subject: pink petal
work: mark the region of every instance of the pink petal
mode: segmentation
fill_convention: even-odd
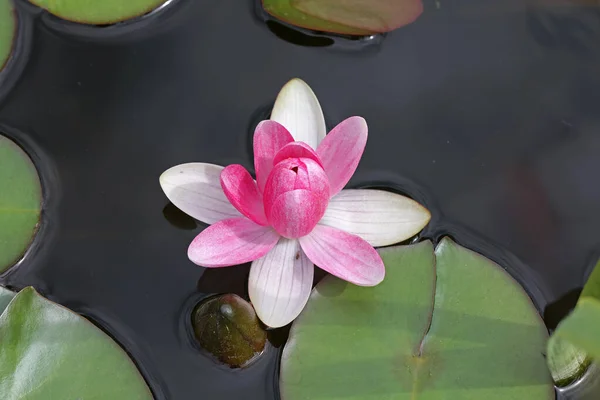
[[[311,159],[317,163],[322,169],[323,167],[321,161],[318,156],[316,152],[310,146],[305,143],[301,142],[292,142],[284,146],[275,156],[273,161],[273,165],[275,165],[282,161],[286,159],[293,158],[306,158]]]
[[[282,194],[274,201],[270,209],[269,221],[275,230],[281,235],[287,238],[298,238],[310,233],[322,217],[326,210],[328,199],[318,196],[312,192],[307,190],[293,190]]]
[[[362,156],[367,141],[368,129],[366,122],[362,117],[350,117],[339,124],[326,136],[317,149],[317,153],[321,160],[325,171],[329,178],[331,189],[330,195],[333,196],[341,191],[348,182],[354,173]]]
[[[385,275],[385,269],[382,259],[374,248],[368,243],[359,237],[327,226],[317,225],[310,234],[299,239],[302,249],[311,261],[324,270],[342,279],[360,286],[375,286],[383,280]]]
[[[277,244],[268,254],[252,263],[248,281],[248,291],[250,299],[261,321],[270,327],[275,328],[287,325],[298,316],[308,301],[312,287],[314,272],[314,266],[302,251],[297,240],[281,238]]]
[[[324,171],[316,162],[311,159],[303,158],[293,158],[291,159],[286,159],[276,165],[272,171],[265,187],[263,197],[267,218],[269,218],[270,210],[273,203],[280,195],[288,191],[302,189],[311,191],[320,199],[329,200],[329,181]]]
[[[273,165],[273,159],[279,150],[289,143],[294,141],[293,137],[284,126],[275,121],[268,120],[260,122],[255,131],[253,140],[254,160],[257,183],[260,191],[262,192]]]
[[[234,218],[221,221],[205,229],[191,243],[188,250],[188,258],[196,264],[205,267],[223,267],[246,263],[264,256],[275,246],[280,236],[271,228],[258,225],[246,218]]]
[[[223,171],[220,176],[220,182],[223,190],[227,198],[236,209],[245,216],[260,225],[267,225],[268,223],[264,211],[262,196],[255,182],[249,172],[242,165],[229,165]]]

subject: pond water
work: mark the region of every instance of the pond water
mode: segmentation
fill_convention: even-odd
[[[27,18],[37,18],[27,40],[32,46],[20,78],[0,104],[0,132],[20,142],[32,155],[42,175],[46,199],[42,230],[24,261],[1,278],[0,284],[17,289],[33,284],[44,296],[88,317],[118,341],[137,363],[157,399],[278,399],[277,368],[285,330],[273,335],[268,353],[245,370],[231,371],[202,356],[190,340],[188,317],[198,300],[215,293],[232,292],[246,296],[247,267],[206,271],[187,260],[187,246],[203,226],[183,217],[167,200],[157,181],[161,172],[184,162],[239,163],[252,169],[251,136],[255,124],[267,117],[279,88],[293,77],[302,78],[314,89],[324,109],[329,129],[350,115],[361,115],[369,122],[370,134],[365,154],[350,185],[383,187],[410,195],[430,209],[434,218],[421,237],[439,239],[443,234],[503,265],[525,286],[551,329],[575,303],[577,294],[599,253],[600,191],[597,178],[600,167],[600,13],[599,8],[543,6],[543,2],[425,1],[425,12],[416,23],[384,36],[361,41],[308,37],[263,19],[252,0],[238,2],[177,0],[152,17],[124,27],[84,29],[38,15],[32,7],[19,4]]]

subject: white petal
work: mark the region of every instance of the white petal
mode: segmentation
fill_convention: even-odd
[[[204,163],[189,163],[173,167],[164,172],[160,177],[160,184],[168,199],[177,207],[189,215],[203,222],[210,224],[226,219],[240,217],[242,216],[229,201],[223,192],[220,182],[220,175],[223,167],[216,165]]]
[[[302,251],[297,240],[281,238],[275,247],[265,256],[253,262],[250,270],[249,281],[249,296],[260,320],[268,326],[275,328],[287,325],[298,316],[306,304],[312,289],[314,266]]]
[[[385,191],[368,189],[350,189],[342,191],[331,199],[325,214],[319,224],[330,226],[358,236],[370,243],[374,247],[390,245],[408,239],[422,230],[430,220],[431,215],[428,210],[413,200],[403,196]]]
[[[283,125],[292,135],[296,141],[302,141],[316,149],[318,145],[324,138],[326,134],[326,127],[322,110],[318,100],[311,88],[302,80],[295,78],[288,82],[281,90],[277,98],[271,114],[271,119]]]

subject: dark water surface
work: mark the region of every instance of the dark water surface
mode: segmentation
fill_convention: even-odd
[[[312,39],[308,48],[305,36],[265,22],[256,14],[254,1],[178,0],[160,13],[131,26],[84,30],[38,13],[31,35],[31,53],[20,79],[0,104],[2,131],[24,145],[42,170],[47,197],[43,228],[34,247],[21,264],[3,277],[0,283],[17,289],[32,284],[47,297],[87,316],[115,337],[137,362],[158,399],[191,400],[278,399],[276,348],[245,371],[230,371],[203,357],[190,343],[185,321],[197,299],[222,291],[244,292],[247,267],[207,272],[187,260],[186,247],[203,226],[181,217],[162,193],[157,177],[170,166],[195,161],[252,166],[249,140],[254,125],[267,115],[280,87],[293,77],[303,78],[318,94],[330,128],[350,115],[365,116],[371,129],[365,154],[351,185],[380,185],[406,193],[428,206],[435,216],[423,236],[436,239],[445,234],[504,265],[523,283],[541,311],[570,292],[565,302],[552,304],[545,316],[550,328],[572,305],[599,248],[600,200],[600,19],[599,8],[527,6],[518,1],[425,1],[426,12],[415,24],[371,41]],[[36,14],[19,2],[31,19]]]

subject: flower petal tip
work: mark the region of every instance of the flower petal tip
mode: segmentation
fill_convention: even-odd
[[[221,220],[241,216],[225,196],[220,183],[220,175],[223,167],[217,165],[205,163],[187,163],[172,167],[162,173],[159,179],[160,186],[168,199],[179,209],[196,219],[208,224],[212,224]]]
[[[266,325],[272,328],[277,328],[285,326],[292,322],[301,312],[307,302],[311,292],[314,273],[314,266],[301,250],[298,241],[281,238],[273,250],[263,257],[254,261],[251,267],[248,282],[248,291],[250,299],[260,320]]]
[[[285,84],[278,95],[273,108],[270,119],[279,122],[288,129],[296,141],[301,141],[306,143],[315,149],[326,135],[326,127],[323,112],[317,97],[309,85],[299,78],[294,78]]]

